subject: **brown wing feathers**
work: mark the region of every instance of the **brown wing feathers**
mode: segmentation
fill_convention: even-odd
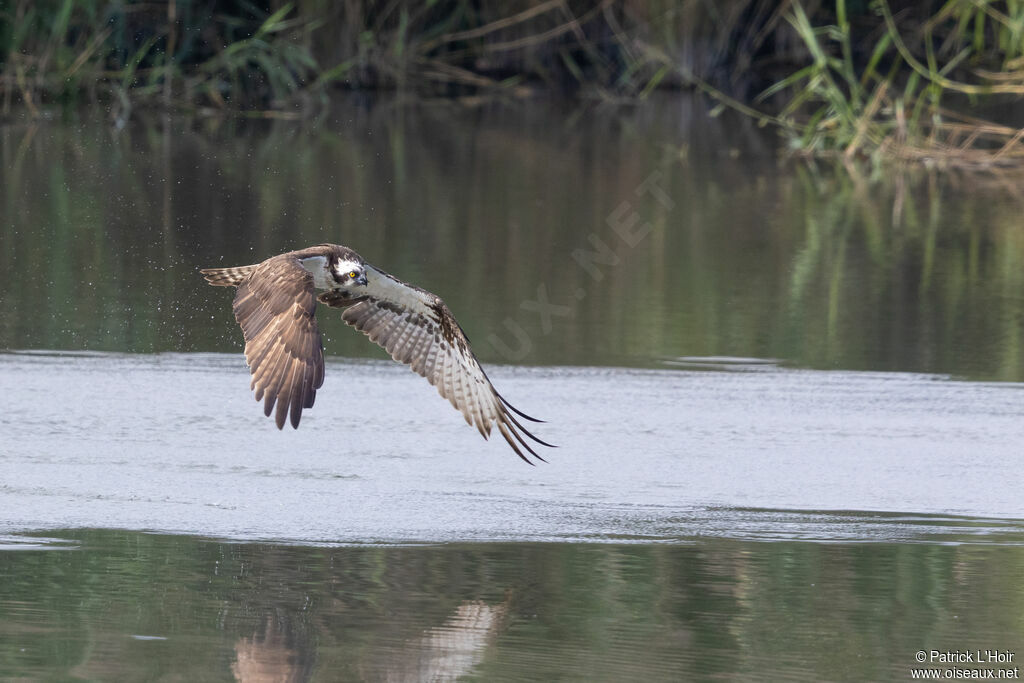
[[[245,354],[252,376],[252,388],[258,401],[263,400],[265,413],[268,417],[276,406],[275,423],[282,429],[289,416],[293,427],[297,429],[303,408],[313,407],[317,388],[321,388],[324,377],[324,368],[321,338],[314,315],[316,303],[311,277],[294,258],[279,256],[260,264],[249,278],[240,284],[233,305],[235,316],[242,330],[246,343]]]
[[[219,268],[201,269],[201,272],[209,283],[216,286],[238,286],[259,266],[250,264],[249,266]]]

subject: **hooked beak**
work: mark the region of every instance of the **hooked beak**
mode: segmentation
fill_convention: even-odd
[[[359,276],[355,281],[358,285],[366,286],[368,283],[367,277],[366,277],[365,273],[364,273],[359,275]]]

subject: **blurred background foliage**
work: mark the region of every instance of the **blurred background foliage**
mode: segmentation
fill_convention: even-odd
[[[241,108],[286,108],[302,95],[320,95],[327,85],[361,89],[406,89],[422,94],[461,94],[496,88],[508,91],[522,85],[568,90],[581,88],[609,96],[638,95],[654,88],[689,84],[683,74],[692,73],[721,85],[737,81],[753,81],[751,67],[807,55],[795,32],[782,20],[788,4],[749,0],[722,3],[646,1],[587,2],[516,0],[488,3],[459,0],[366,0],[328,1],[169,0],[165,2],[127,2],[116,0],[6,0],[0,13],[0,56],[6,104],[19,97],[30,106],[44,100],[130,96],[134,100],[163,99],[165,103]]]
[[[984,122],[981,111],[1009,120],[1019,115],[1012,78],[992,79],[1020,68],[1024,4],[949,1],[943,4],[746,2],[609,3],[327,2],[272,3],[175,1],[157,3],[0,1],[1,102],[9,118],[0,128],[0,266],[10,283],[0,301],[0,347],[147,351],[236,349],[229,308],[189,277],[212,253],[238,264],[324,240],[358,245],[362,253],[479,317],[465,322],[484,360],[645,365],[680,356],[721,355],[783,359],[801,366],[942,372],[977,378],[1024,379],[1024,241],[1020,232],[1021,180],[1011,169],[1023,131]],[[570,256],[595,234],[608,237],[607,218],[626,200],[655,229],[600,283],[591,282]],[[903,70],[925,47],[924,69],[955,59],[941,79],[985,79],[1002,90],[984,110],[977,92],[954,92],[973,113],[954,119],[930,76]],[[586,289],[550,335],[521,305],[543,281],[552,297]],[[497,334],[511,344],[507,315],[539,343],[518,359],[480,341]],[[335,322],[325,322],[335,353],[360,356],[376,352]],[[635,198],[634,191],[654,170],[660,173],[676,208]],[[815,160],[779,171],[779,149],[809,153]],[[919,162],[908,175],[877,163],[849,165],[862,158]],[[767,120],[788,133],[780,146],[757,128]],[[690,83],[711,97],[664,91]],[[529,91],[553,91],[576,98],[521,97]],[[759,92],[770,116],[747,108]],[[957,170],[935,176],[926,168],[942,164]],[[638,286],[649,294],[640,307],[633,297]],[[458,269],[443,267],[458,249]],[[716,97],[723,114],[709,118]],[[163,117],[167,105],[185,116]]]
[[[118,127],[141,105],[300,118],[323,110],[333,89],[394,90],[417,95],[522,97],[539,92],[567,93],[608,102],[631,102],[664,88],[697,88],[763,122],[779,127],[794,150],[817,156],[873,156],[947,165],[982,167],[1018,165],[1024,157],[1019,130],[1004,116],[980,116],[975,105],[1014,102],[1024,91],[1024,4],[1016,1],[962,0],[915,2],[900,0],[731,0],[724,2],[645,0],[510,0],[488,3],[465,0],[295,0],[168,0],[164,2],[126,2],[118,0],[5,0],[0,6],[0,109],[6,115],[19,102],[35,117],[49,104],[103,103]]]

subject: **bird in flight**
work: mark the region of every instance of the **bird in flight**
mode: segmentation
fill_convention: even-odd
[[[200,269],[210,285],[237,287],[232,309],[245,339],[245,355],[257,401],[263,400],[265,415],[270,416],[276,406],[276,425],[281,430],[289,416],[293,428],[298,428],[303,408],[311,408],[325,377],[323,348],[315,314],[317,302],[342,310],[342,319],[435,386],[486,440],[495,425],[517,455],[529,464],[534,464],[522,450],[543,461],[526,440],[553,447],[530,433],[515,416],[534,422],[541,422],[512,407],[494,388],[471,349],[467,337],[443,301],[434,294],[404,282],[364,261],[355,251],[341,245],[323,244],[271,257],[261,263],[238,267]]]

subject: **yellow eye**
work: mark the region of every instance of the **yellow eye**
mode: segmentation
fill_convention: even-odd
[[[348,275],[349,277],[354,279],[355,278],[357,277],[357,273],[355,271],[351,271]]]

